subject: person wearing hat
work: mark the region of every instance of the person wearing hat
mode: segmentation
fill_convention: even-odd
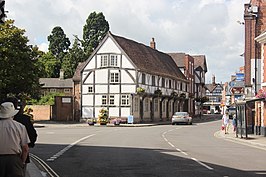
[[[16,97],[12,96],[6,98],[5,102],[12,102],[14,105],[15,109],[17,109],[20,111],[15,115],[13,120],[14,120],[24,125],[27,131],[30,141],[29,145],[28,143],[29,148],[33,148],[37,139],[37,133],[31,121],[31,117],[29,115],[25,114],[24,115],[24,110],[25,104],[21,103],[19,103],[19,101]],[[26,171],[27,165],[29,162],[30,164],[30,160],[29,153],[26,160],[26,163],[24,167],[24,171]]]
[[[0,177],[25,177],[24,170],[23,170],[29,150],[28,143],[30,142],[25,126],[13,120],[13,117],[19,112],[15,108],[13,102],[5,102],[0,105],[0,144],[1,142],[0,151]]]

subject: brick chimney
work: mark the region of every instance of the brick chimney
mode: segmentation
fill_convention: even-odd
[[[212,84],[215,85],[216,84],[215,81],[215,75],[212,75]]]
[[[155,40],[156,39],[152,38],[150,43],[150,47],[153,49],[156,49],[156,45]]]
[[[64,79],[64,70],[62,69],[60,69],[60,72],[59,79],[62,80]]]

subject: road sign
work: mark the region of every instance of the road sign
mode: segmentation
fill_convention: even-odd
[[[5,2],[4,0],[0,0],[0,24],[3,24],[5,20],[5,12],[4,8]]]

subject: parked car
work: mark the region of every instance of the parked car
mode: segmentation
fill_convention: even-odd
[[[183,123],[190,124],[191,126],[192,122],[192,117],[189,116],[188,112],[175,112],[172,117],[172,125],[174,125],[179,123]]]

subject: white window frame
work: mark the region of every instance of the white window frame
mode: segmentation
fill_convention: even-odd
[[[93,87],[92,86],[88,86],[88,93],[93,93]]]
[[[116,55],[110,55],[110,66],[117,66],[118,62],[117,63],[118,59],[118,56]]]
[[[108,66],[108,55],[101,55],[101,67],[105,67]]]
[[[119,73],[117,72],[111,72],[110,75],[110,83],[119,83]]]
[[[107,95],[102,95],[102,105],[107,105]]]
[[[129,95],[127,94],[122,94],[121,97],[121,105],[124,106],[128,106],[129,104]]]
[[[109,105],[115,105],[115,96],[113,95],[109,95]]]

